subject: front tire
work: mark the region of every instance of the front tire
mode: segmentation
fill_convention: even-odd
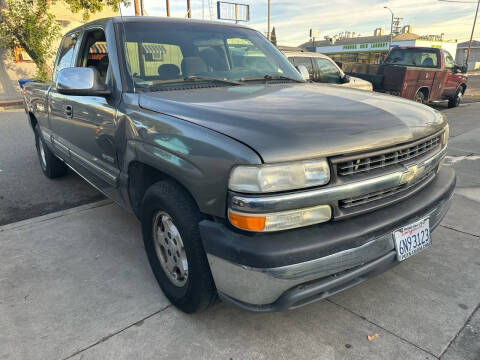
[[[201,239],[198,225],[203,217],[192,198],[178,185],[169,181],[162,181],[153,185],[146,191],[143,201],[141,219],[144,244],[152,271],[156,279],[167,298],[178,308],[187,313],[193,313],[202,311],[214,303],[217,294]]]
[[[452,108],[457,107],[461,104],[462,100],[463,93],[462,88],[459,88],[453,98],[449,99],[448,104],[448,108]]]
[[[38,124],[37,124],[34,129],[36,149],[42,171],[46,177],[51,178],[55,178],[65,176],[67,173],[67,168],[65,164],[58,158],[52,152],[45,143],[41,135],[40,130]]]

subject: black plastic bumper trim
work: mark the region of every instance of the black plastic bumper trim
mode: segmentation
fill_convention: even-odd
[[[268,268],[284,266],[303,262],[323,257],[342,251],[358,247],[373,239],[404,225],[408,221],[433,211],[451,198],[454,191],[456,180],[453,168],[443,167],[432,182],[421,191],[410,197],[400,202],[375,211],[340,221],[330,222],[303,228],[272,233],[249,233],[236,230],[224,223],[204,219],[200,224],[200,231],[206,252],[234,263],[257,268]]]

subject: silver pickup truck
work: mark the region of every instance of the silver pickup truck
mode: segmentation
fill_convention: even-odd
[[[67,32],[58,51],[51,83],[31,82],[25,86],[26,114],[33,130],[42,172],[51,178],[67,175],[67,166],[140,219],[148,260],[161,288],[174,305],[187,313],[203,310],[219,298],[251,311],[272,311],[299,307],[342,291],[380,273],[431,245],[431,231],[440,223],[448,208],[456,184],[453,169],[442,166],[449,134],[447,120],[436,110],[401,98],[324,84],[308,84],[291,64],[261,33],[243,26],[193,20],[133,17],[101,19]]]

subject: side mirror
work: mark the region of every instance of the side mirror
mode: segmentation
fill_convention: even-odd
[[[463,64],[461,65],[455,64],[454,68],[454,72],[457,73],[466,73],[468,70],[467,64]]]
[[[310,76],[308,70],[305,65],[303,65],[301,64],[296,67],[299,72],[305,81],[309,81],[310,80]]]
[[[61,94],[80,96],[105,96],[110,95],[111,92],[107,89],[106,85],[101,81],[98,70],[94,68],[75,67],[71,68],[66,68],[61,70],[58,74],[56,82],[57,91]]]
[[[351,81],[351,77],[349,75],[345,74],[341,80],[342,80],[342,83],[349,83]]]

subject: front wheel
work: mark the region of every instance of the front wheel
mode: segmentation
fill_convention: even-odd
[[[146,192],[144,197],[141,218],[143,238],[147,254],[152,271],[165,295],[179,309],[187,313],[200,312],[213,304],[216,298],[216,290],[201,239],[198,224],[203,218],[196,205],[189,195],[178,184],[168,181],[161,181],[151,186]]]
[[[462,100],[463,92],[461,88],[459,89],[458,89],[454,97],[449,99],[448,103],[448,107],[451,108],[457,107],[461,104]]]

